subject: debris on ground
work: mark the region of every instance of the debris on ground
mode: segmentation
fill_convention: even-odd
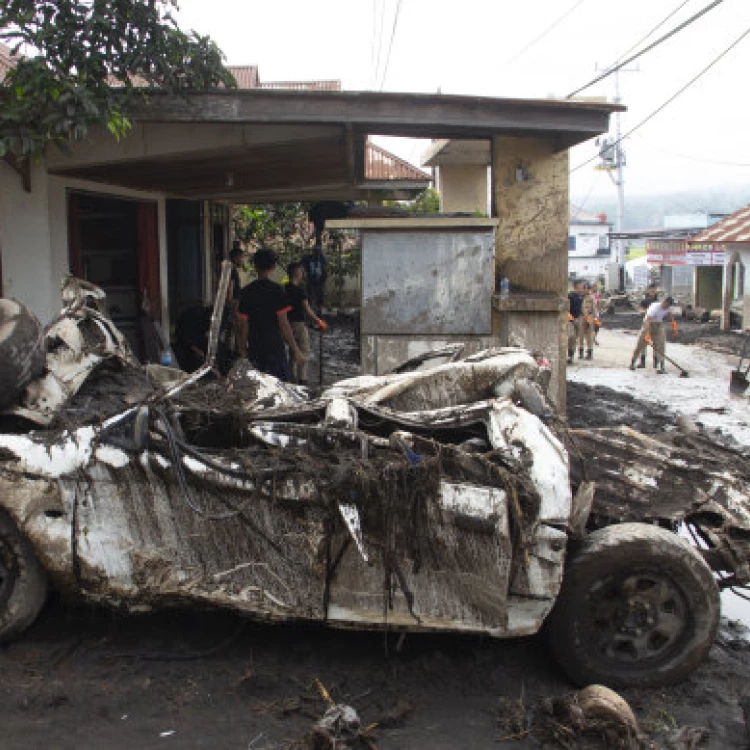
[[[461,631],[499,636],[535,634],[555,603],[563,577],[568,540],[598,527],[633,520],[647,527],[689,525],[727,587],[748,581],[747,473],[740,454],[697,434],[670,433],[656,439],[627,428],[566,430],[546,398],[549,362],[521,348],[492,349],[422,370],[423,361],[400,373],[338,381],[315,398],[241,364],[225,379],[206,369],[192,376],[139,366],[94,309],[86,305],[68,311],[78,332],[50,348],[49,371],[64,364],[75,377],[42,409],[27,398],[4,415],[0,450],[2,505],[60,589],[97,603],[136,610],[167,605],[193,610],[212,605],[280,622],[318,621],[347,628],[368,626],[397,631]],[[578,741],[641,742],[617,702],[577,695],[517,706],[498,726],[506,742],[546,730],[559,747],[577,747]],[[335,690],[338,701],[326,700],[313,715],[321,741],[375,747],[374,727],[410,731],[414,704],[406,701],[371,707]],[[296,722],[307,716],[305,701],[277,690],[248,713]],[[234,690],[246,696],[260,673],[246,671]],[[685,732],[680,741],[696,742],[697,732]],[[38,612],[26,611],[25,628]]]
[[[516,700],[501,699],[498,708],[498,725],[502,733],[495,741],[502,743],[530,738],[537,745],[575,750],[649,750],[654,747],[641,731],[631,708],[622,696],[606,687],[599,685],[591,685],[575,693],[569,693],[556,698],[544,697],[527,706],[523,698]]]

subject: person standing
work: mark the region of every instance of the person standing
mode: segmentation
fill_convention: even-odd
[[[580,335],[580,329],[583,301],[583,281],[577,278],[573,283],[573,290],[569,292],[568,296],[569,304],[568,349],[568,356],[567,363],[572,365],[575,352],[576,342]]]
[[[328,275],[328,261],[323,252],[322,248],[322,244],[320,240],[316,240],[313,250],[302,257],[301,263],[305,273],[306,281],[306,288],[308,299],[314,310],[319,314],[322,310],[324,299],[325,286]]]
[[[270,279],[270,275],[277,265],[277,255],[272,249],[260,248],[253,257],[253,262],[258,278],[241,290],[238,308],[238,316],[240,323],[240,355],[247,358],[259,370],[285,381],[290,377],[288,361],[284,343],[288,345],[293,360],[298,367],[306,360],[294,338],[287,316],[291,309],[283,287]]]
[[[591,284],[590,291],[594,301],[594,317],[593,340],[595,345],[599,345],[597,338],[601,326],[600,322],[601,310],[601,295],[599,291],[598,283],[596,281]]]
[[[664,357],[666,346],[665,324],[668,320],[676,337],[677,333],[677,325],[671,312],[671,307],[674,303],[674,299],[670,296],[659,302],[653,302],[648,309],[645,316],[642,331],[632,358],[630,367],[631,371],[636,369],[636,362],[649,344],[653,347],[656,362],[657,374],[666,374]]]
[[[292,382],[302,385],[307,385],[307,363],[310,353],[310,341],[307,323],[308,318],[320,331],[325,331],[327,327],[326,323],[317,316],[310,306],[306,292],[302,285],[303,279],[302,263],[295,262],[288,265],[287,270],[288,282],[285,287],[288,302],[291,308],[288,314],[288,318],[292,333],[297,344],[305,359],[300,365],[293,360],[291,368]]]
[[[658,301],[658,288],[656,284],[649,284],[643,298],[639,304],[639,312],[645,317],[648,310],[653,303]],[[647,345],[642,340],[645,335],[645,326],[642,325],[641,331],[639,335],[639,339],[636,348],[641,347],[643,352],[640,357],[640,362],[637,366],[640,368],[646,368],[646,355],[645,350]],[[657,365],[656,355],[654,351],[653,362],[654,369]]]
[[[586,348],[586,353],[585,358],[589,360],[593,359],[593,352],[594,330],[596,315],[596,306],[594,298],[591,292],[591,285],[584,281],[581,306],[581,313],[578,334],[579,334],[578,345],[579,359],[584,357],[584,344]]]

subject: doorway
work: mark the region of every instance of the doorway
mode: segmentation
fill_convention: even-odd
[[[101,287],[107,295],[106,303],[110,317],[129,342],[139,359],[152,359],[149,350],[151,337],[146,330],[159,320],[161,314],[158,234],[157,221],[158,215],[156,202],[136,201],[94,194],[70,191],[68,195],[69,257],[71,273]]]

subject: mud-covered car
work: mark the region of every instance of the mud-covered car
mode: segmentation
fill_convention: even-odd
[[[0,640],[12,639],[32,623],[43,605],[48,583],[67,595],[120,608],[219,606],[269,621],[310,620],[340,627],[419,631],[458,631],[510,638],[546,631],[553,653],[575,682],[620,685],[658,684],[681,679],[703,659],[713,642],[719,617],[719,588],[750,582],[750,510],[744,464],[730,451],[675,433],[657,441],[629,430],[569,431],[555,418],[545,396],[550,367],[544,358],[519,349],[492,349],[460,359],[457,349],[418,358],[390,375],[361,377],[339,382],[316,398],[240,364],[224,379],[204,368],[194,375],[137,365],[115,327],[85,303],[81,289],[46,333],[47,369],[0,418]]]

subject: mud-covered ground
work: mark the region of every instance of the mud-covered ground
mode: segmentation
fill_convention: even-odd
[[[735,331],[727,332],[720,331],[719,323],[713,322],[703,323],[677,318],[678,334],[677,341],[683,344],[693,344],[710,350],[739,356],[745,341],[748,336]],[[601,321],[605,328],[615,330],[640,330],[644,318],[638,312],[619,312],[612,315],[606,314],[602,316]],[[747,349],[750,353],[750,344]]]
[[[363,725],[380,724],[370,735],[371,746],[382,749],[451,750],[458,748],[494,748],[508,734],[520,734],[499,744],[514,748],[565,747],[561,744],[541,744],[542,734],[524,732],[525,722],[539,722],[539,699],[563,697],[574,689],[549,656],[542,638],[501,641],[461,636],[408,636],[398,654],[394,637],[387,644],[383,634],[336,631],[294,624],[269,626],[245,622],[228,613],[171,612],[127,617],[91,608],[71,608],[52,601],[26,636],[0,649],[0,746],[5,750],[48,750],[181,748],[215,750],[275,750],[307,747],[306,737],[313,722],[326,708],[314,681],[318,679],[336,701],[348,703],[358,711]],[[688,727],[700,727],[708,739],[696,748],[741,748],[750,746],[748,730],[750,646],[726,626],[709,659],[685,682],[673,688],[623,691],[654,747],[695,747],[686,743],[668,744]],[[508,731],[520,719],[520,731]]]
[[[163,748],[226,750],[279,750],[306,747],[310,726],[326,709],[316,679],[339,701],[353,705],[365,726],[378,724],[361,746],[369,750],[451,750],[475,748],[614,747],[611,742],[594,737],[588,746],[561,734],[555,742],[538,728],[546,715],[543,699],[561,698],[575,689],[551,658],[542,637],[505,641],[455,635],[408,636],[398,651],[397,639],[381,634],[330,630],[301,624],[264,625],[242,620],[228,612],[173,611],[144,615],[125,615],[87,606],[65,604],[53,596],[36,624],[22,637],[0,649],[0,750],[121,750]],[[742,626],[723,620],[721,633],[707,660],[686,682],[669,688],[623,691],[645,732],[644,748],[750,748],[750,643]],[[570,382],[568,393],[572,426],[603,426],[625,422],[647,433],[673,428],[674,415],[622,391]],[[352,321],[341,320],[324,335],[324,380],[355,374],[358,351]]]

